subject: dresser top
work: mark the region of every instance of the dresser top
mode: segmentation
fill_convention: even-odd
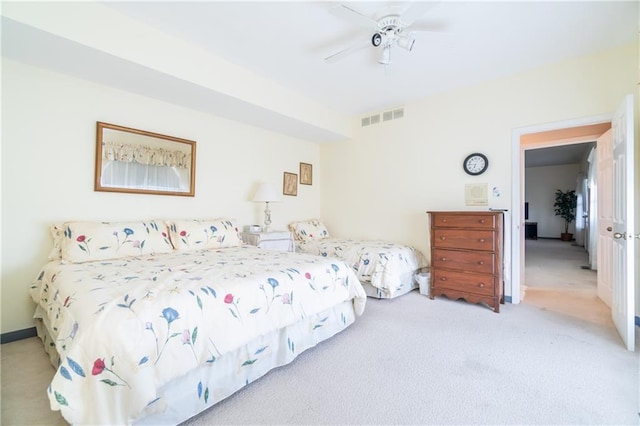
[[[488,215],[486,214],[494,215],[498,215],[503,213],[503,211],[493,211],[489,210],[485,211],[477,211],[473,210],[475,211],[427,211],[427,213],[431,214],[435,214],[435,213],[439,214],[458,215]]]

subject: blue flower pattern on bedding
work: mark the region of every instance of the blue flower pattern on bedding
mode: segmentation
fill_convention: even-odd
[[[354,272],[345,264],[316,256],[262,250],[248,246],[213,250],[177,252],[153,256],[69,264],[54,261],[45,265],[30,289],[32,297],[49,318],[61,363],[49,389],[52,408],[61,410],[66,420],[72,423],[93,423],[103,421],[93,410],[93,406],[102,405],[102,409],[117,412],[124,401],[130,411],[115,419],[118,423],[128,423],[147,406],[158,403],[157,388],[197,366],[207,364],[264,334],[292,324],[301,318],[321,312],[339,303],[352,299],[355,313],[362,314],[366,296]],[[268,346],[262,346],[244,359],[241,367],[257,363]],[[209,402],[208,387],[200,385],[194,397]],[[313,325],[314,330],[324,326],[320,319]],[[289,339],[288,346],[293,353],[296,344]]]

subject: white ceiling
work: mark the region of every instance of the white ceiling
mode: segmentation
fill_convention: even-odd
[[[631,42],[638,36],[638,2],[606,1],[500,1],[432,2],[416,24],[436,26],[443,32],[417,33],[417,40],[411,53],[395,47],[392,52],[389,66],[378,65],[379,50],[369,46],[335,63],[325,63],[324,58],[353,44],[368,41],[373,33],[329,11],[344,3],[372,18],[394,11],[402,13],[411,2],[315,2],[303,1],[163,2],[108,2],[104,4],[134,18],[205,48],[215,55],[276,81],[345,114],[361,114],[395,106],[433,94],[497,78],[568,58],[587,54]]]
[[[346,117],[359,116],[401,105],[433,94],[465,87],[544,65],[630,43],[639,36],[639,1],[511,1],[421,2],[427,9],[415,25],[437,27],[439,32],[417,33],[415,46],[410,53],[396,47],[392,52],[390,65],[378,65],[379,50],[368,46],[335,63],[327,63],[324,58],[356,43],[360,44],[370,39],[372,33],[331,11],[344,3],[374,19],[388,12],[401,13],[416,2],[407,2],[215,1],[178,2],[160,1],[104,1],[103,6],[207,50],[212,54],[290,89]],[[345,138],[329,130],[243,101],[59,36],[2,16],[2,55],[17,60],[180,105],[308,140],[320,142]],[[116,32],[119,22],[112,22]]]
[[[578,164],[584,160],[592,148],[595,147],[595,142],[582,143],[563,145],[545,148],[531,149],[525,151],[525,167],[557,166],[561,165]]]

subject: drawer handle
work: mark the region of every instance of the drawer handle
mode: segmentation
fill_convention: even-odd
[[[442,257],[441,260],[442,262],[446,262],[447,259],[444,257]]]
[[[446,281],[446,277],[440,277],[440,281]]]
[[[486,239],[482,238],[478,240],[480,241],[479,242],[483,243],[486,241],[484,240]]]
[[[439,238],[443,241],[447,238],[443,236],[442,236]]]
[[[442,219],[442,223],[447,223],[447,219]]]
[[[480,219],[479,222],[480,224],[484,224],[485,222],[485,220],[484,219]]]
[[[484,286],[484,284],[483,283],[479,283],[478,287],[481,288],[485,287]]]
[[[478,263],[479,265],[483,265],[486,263],[483,261],[479,261]]]

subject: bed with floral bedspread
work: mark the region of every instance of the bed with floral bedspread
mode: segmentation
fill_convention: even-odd
[[[427,267],[426,260],[423,254],[412,246],[377,240],[360,240],[331,237],[323,223],[315,219],[307,221],[295,222],[289,225],[290,230],[294,233],[297,252],[313,254],[324,257],[330,257],[342,260],[352,268],[363,285],[369,296],[379,298],[393,298],[404,294],[418,287],[415,277],[421,268]]]
[[[366,295],[353,270],[342,262],[310,255],[263,250],[235,243],[183,250],[160,250],[135,256],[72,262],[69,255],[51,261],[43,267],[29,290],[37,306],[38,330],[57,370],[47,391],[52,409],[61,411],[64,418],[72,424],[176,424],[200,412],[276,367],[290,362],[299,353],[347,327],[364,311]],[[147,224],[136,231],[131,226],[113,225],[114,246],[146,246],[155,230]],[[65,226],[63,242],[81,254],[109,246],[91,244],[99,239]],[[184,237],[183,244],[195,237],[177,225],[172,229],[174,240]],[[206,241],[220,241],[220,231],[208,228]],[[158,226],[159,238],[169,236]]]

